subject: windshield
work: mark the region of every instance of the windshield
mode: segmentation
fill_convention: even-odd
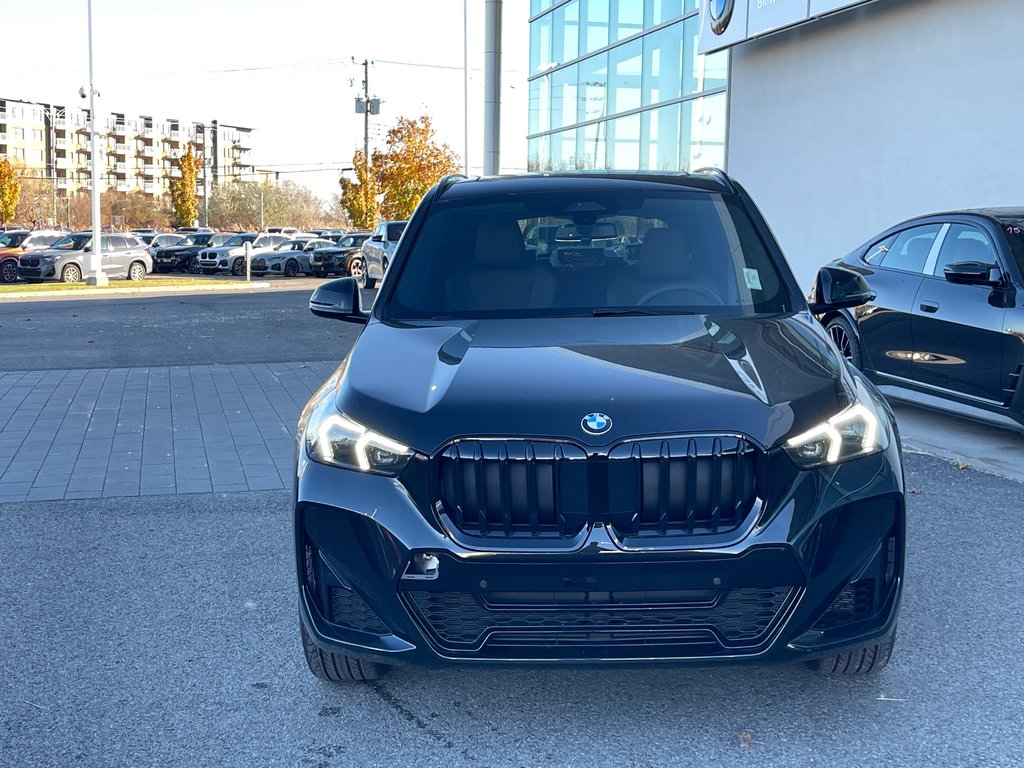
[[[91,242],[91,234],[87,233],[80,233],[63,237],[51,246],[52,249],[71,250],[81,250]]]
[[[181,240],[179,244],[185,246],[205,246],[210,244],[211,235],[207,234],[193,234]]]
[[[224,247],[238,247],[243,246],[245,242],[251,242],[252,238],[241,235],[237,235],[232,237],[225,243],[224,242]]]
[[[406,226],[407,222],[399,222],[395,223],[391,223],[387,225],[387,233],[386,238],[388,241],[395,242],[399,240]]]
[[[1003,228],[1013,256],[1017,265],[1019,275],[1024,278],[1024,217],[1020,218],[1006,218],[1000,219],[1000,224]]]
[[[786,284],[744,210],[732,198],[706,193],[621,189],[613,191],[581,191],[539,192],[510,199],[498,197],[436,202],[400,271],[383,312],[385,319],[478,318],[705,313],[745,315],[791,311],[794,305]],[[529,245],[527,232],[550,235],[550,251]]]
[[[347,236],[341,239],[337,244],[341,247],[357,247],[362,245],[368,237],[367,235],[360,235],[358,236]]]
[[[11,232],[9,233],[0,233],[0,247],[9,248],[19,247],[29,234],[26,233],[17,233]]]
[[[274,247],[282,243],[279,236],[271,236],[265,235],[256,239],[253,245],[257,248],[261,248]]]
[[[219,247],[225,245],[232,237],[232,235],[226,234],[217,234],[212,236],[209,245],[212,247]]]

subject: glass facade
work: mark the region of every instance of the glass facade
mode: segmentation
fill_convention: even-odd
[[[528,153],[529,170],[617,169],[622,170],[689,170],[699,166],[724,166],[726,121],[727,52],[698,56],[699,0],[531,0]]]

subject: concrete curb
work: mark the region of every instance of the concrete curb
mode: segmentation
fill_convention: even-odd
[[[6,293],[0,290],[0,301],[29,300],[37,298],[73,298],[87,296],[134,295],[157,294],[184,293],[199,291],[209,292],[246,290],[256,288],[270,288],[271,284],[267,281],[254,281],[246,283],[228,283],[204,285],[200,284],[193,285],[110,288],[89,288],[71,291],[63,290],[42,291],[21,293]]]

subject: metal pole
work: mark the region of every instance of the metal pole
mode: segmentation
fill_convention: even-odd
[[[264,213],[264,190],[261,184],[260,191],[260,229],[261,233],[265,228]]]
[[[469,80],[468,57],[468,0],[463,0],[464,23],[463,28],[464,33],[463,37],[464,71],[464,171],[467,176],[469,175],[469,118],[468,114],[469,104]]]
[[[94,81],[92,0],[88,0],[88,38],[91,150],[92,240],[87,269],[86,283],[92,285],[107,286],[108,280],[102,269],[100,198],[99,147],[97,125],[96,98],[97,93]]]
[[[369,128],[370,106],[368,81],[369,63],[368,59],[364,59],[364,104],[365,108],[364,113],[364,160],[366,167],[369,167]]]
[[[485,82],[484,145],[484,175],[497,175],[500,171],[500,120],[502,0],[485,0],[485,45],[484,78]]]

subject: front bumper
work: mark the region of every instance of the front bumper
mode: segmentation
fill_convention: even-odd
[[[294,522],[301,619],[313,640],[324,649],[391,664],[437,665],[450,663],[516,665],[671,663],[678,664],[767,663],[807,660],[878,642],[894,632],[903,579],[904,496],[898,449],[893,445],[885,452],[830,468],[801,472],[781,457],[771,496],[730,542],[693,535],[687,543],[629,549],[602,524],[589,525],[584,538],[571,544],[543,542],[513,550],[496,537],[490,550],[458,543],[431,509],[423,509],[398,480],[324,466],[299,455]],[[423,572],[426,553],[438,559],[437,571]]]
[[[189,261],[196,254],[185,254],[165,255],[158,253],[153,256],[154,267],[177,269],[183,269],[187,267]]]
[[[42,264],[37,267],[25,267],[19,265],[18,270],[19,277],[23,279],[39,279],[56,278],[55,264],[51,263],[49,264]]]

